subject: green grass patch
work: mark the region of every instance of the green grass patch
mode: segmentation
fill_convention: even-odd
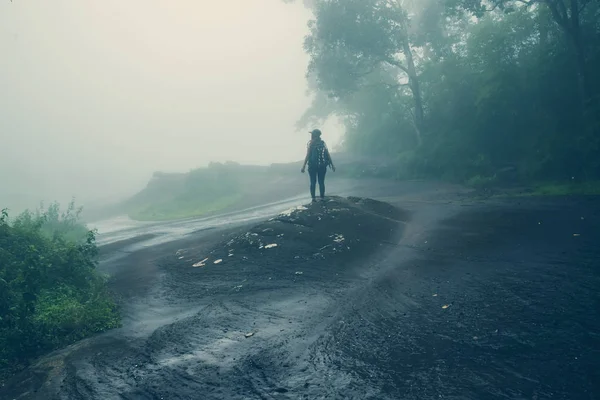
[[[556,196],[579,195],[600,195],[600,181],[591,181],[589,182],[576,182],[554,183],[544,183],[535,185],[532,191],[525,195],[538,196]]]
[[[150,205],[139,210],[131,212],[129,215],[132,219],[140,221],[164,221],[198,217],[223,210],[236,204],[243,199],[242,194],[231,194],[215,200],[191,199],[176,199],[172,201],[154,205]]]
[[[591,181],[589,182],[565,182],[539,183],[528,185],[523,185],[511,188],[493,187],[491,192],[486,197],[521,197],[544,196],[564,196],[587,195],[600,195],[600,181]]]
[[[198,217],[223,210],[234,205],[242,200],[246,191],[265,171],[228,163],[224,164],[212,163],[207,167],[195,169],[186,174],[170,175],[156,174],[145,189],[126,202],[125,212],[133,219],[141,221],[166,221]]]

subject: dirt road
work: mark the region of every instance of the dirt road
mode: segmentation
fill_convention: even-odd
[[[600,399],[600,203],[597,198],[519,199],[476,202],[433,189],[410,182],[393,188],[369,189],[371,196],[389,201],[396,207],[361,199],[338,199],[281,214],[269,221],[215,228],[186,235],[180,239],[113,257],[130,242],[105,249],[103,268],[113,274],[113,287],[124,297],[125,327],[78,344],[46,358],[0,390],[0,398],[53,399]]]

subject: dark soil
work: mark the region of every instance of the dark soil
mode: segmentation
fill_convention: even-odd
[[[596,197],[579,198],[499,200],[485,203],[450,201],[421,202],[401,200],[409,211],[371,200],[334,198],[249,227],[201,232],[180,241],[136,252],[110,266],[114,271],[114,289],[124,294],[126,318],[122,329],[85,341],[43,359],[0,390],[0,398],[45,399],[594,399],[600,398],[600,203]]]

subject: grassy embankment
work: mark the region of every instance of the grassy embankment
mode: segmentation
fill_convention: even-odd
[[[600,181],[588,181],[578,182],[568,181],[540,182],[536,181],[528,182],[520,182],[516,185],[492,181],[483,185],[479,184],[474,184],[468,181],[466,185],[473,188],[491,193],[497,197],[520,197],[543,196],[564,196],[587,195],[600,195]]]
[[[532,192],[528,195],[549,196],[580,195],[600,195],[600,181],[591,181],[591,182],[569,183],[571,182],[561,183],[542,183],[534,185]]]
[[[267,167],[242,166],[234,163],[212,163],[208,167],[196,169],[184,174],[177,174],[155,173],[146,188],[121,205],[121,209],[133,219],[143,221],[161,221],[181,219],[201,216],[227,209],[241,202],[253,185],[259,183],[261,177],[268,173]]]

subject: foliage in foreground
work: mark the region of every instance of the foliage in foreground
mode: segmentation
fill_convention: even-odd
[[[96,271],[97,250],[94,231],[88,231],[78,220],[79,212],[72,202],[66,212],[61,214],[59,205],[55,203],[47,209],[41,209],[34,213],[27,211],[10,222],[5,209],[0,216],[0,375],[22,368],[33,358],[86,337],[118,326],[120,322],[118,311],[107,289],[106,279]]]

